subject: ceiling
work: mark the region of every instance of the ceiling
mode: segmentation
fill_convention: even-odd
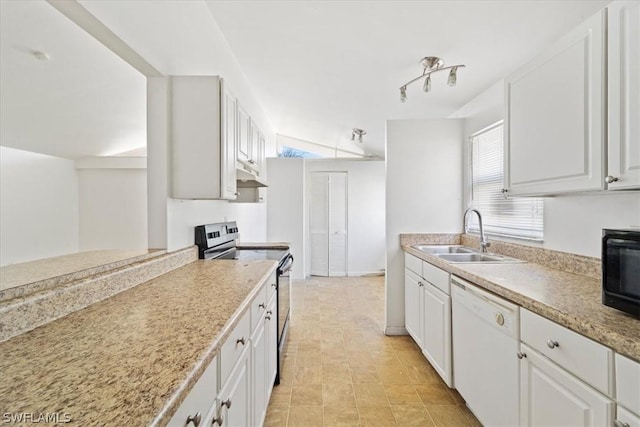
[[[554,40],[610,2],[606,0],[500,1],[143,1],[123,0],[116,2],[81,0],[81,4],[162,72],[170,74],[200,74],[214,67],[218,24],[273,129],[280,135],[383,157],[386,119],[432,118],[447,117],[530,58]],[[0,1],[0,145],[68,158],[114,154],[143,147],[146,139],[145,77],[44,1]],[[409,86],[407,103],[399,103],[399,87],[422,72],[419,59],[431,55],[443,57],[446,64],[465,63],[455,87],[446,86],[447,72],[434,74],[431,93],[422,93],[420,82]],[[351,141],[352,127],[367,130],[363,145]],[[45,51],[51,59],[39,62],[31,51]]]
[[[71,159],[89,156],[110,155],[146,146],[146,78],[46,2],[42,1],[0,1],[0,145]],[[32,51],[46,52],[50,60],[37,60]]]
[[[364,148],[369,154],[384,155],[385,123],[386,119],[439,118],[448,116],[526,61],[551,42],[606,5],[610,1],[549,1],[492,1],[207,1],[208,6],[230,45],[249,82],[278,133],[331,146],[349,147],[352,127],[366,129]],[[447,72],[433,74],[431,93],[423,94],[421,81],[408,87],[406,103],[399,103],[399,87],[423,72],[419,62],[424,56],[439,56],[449,65],[464,63],[467,67],[458,71],[458,84],[454,87],[446,86]]]

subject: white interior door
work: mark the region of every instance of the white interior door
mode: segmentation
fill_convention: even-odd
[[[329,173],[329,228],[328,232],[329,258],[329,276],[347,276],[347,179],[346,172]]]
[[[320,276],[347,276],[347,172],[311,172],[310,205],[310,243],[311,259],[310,274]]]

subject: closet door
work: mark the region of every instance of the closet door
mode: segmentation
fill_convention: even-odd
[[[309,220],[311,260],[310,274],[318,276],[328,276],[329,262],[328,253],[329,249],[328,244],[328,229],[329,225],[328,212],[328,178],[326,173],[315,173],[311,173],[310,186],[310,216]]]
[[[347,179],[346,172],[329,173],[329,228],[328,232],[329,258],[329,276],[347,276]]]
[[[312,172],[310,179],[310,212],[309,221],[311,261],[310,274],[317,276],[347,276],[347,243],[348,239],[347,220],[347,172]]]

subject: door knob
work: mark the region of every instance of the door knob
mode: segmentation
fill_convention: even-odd
[[[616,177],[610,175],[605,178],[606,182],[610,184],[618,181],[619,179],[620,178]]]

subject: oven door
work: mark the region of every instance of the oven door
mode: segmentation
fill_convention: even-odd
[[[606,233],[603,238],[602,270],[603,278],[603,303],[640,317],[640,234],[634,233]]]
[[[276,384],[279,384],[284,360],[283,353],[287,335],[289,322],[290,310],[291,279],[290,274],[294,259],[290,252],[282,261],[277,270],[277,299],[278,321],[278,368],[276,380]]]

